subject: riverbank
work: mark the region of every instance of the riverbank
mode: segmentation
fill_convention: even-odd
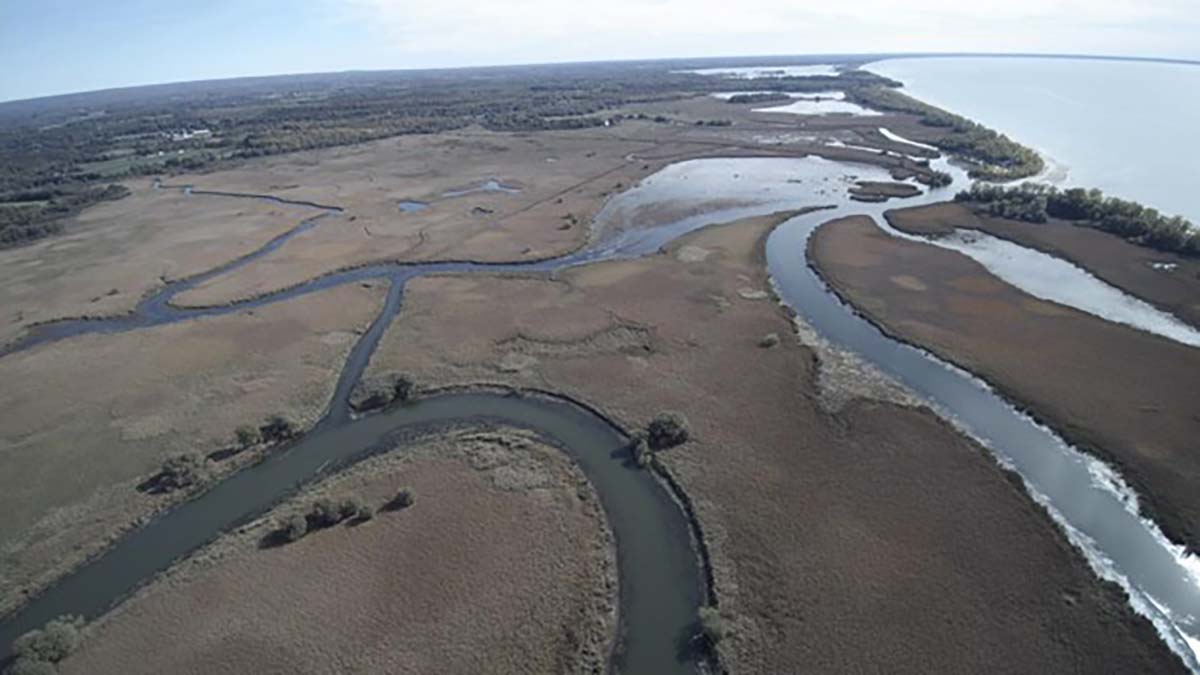
[[[720,649],[732,671],[787,672],[803,669],[985,670],[1001,662],[1026,671],[1100,670],[1171,671],[1180,667],[1146,621],[1130,612],[1117,590],[1100,583],[1043,512],[982,450],[926,410],[859,398],[828,405],[833,384],[812,350],[794,339],[791,318],[772,301],[763,263],[763,239],[784,218],[776,215],[703,230],[670,244],[662,255],[559,271],[551,280],[514,275],[430,276],[409,282],[404,308],[373,357],[369,374],[401,371],[437,386],[486,382],[560,391],[604,411],[628,428],[642,427],[657,410],[678,409],[692,422],[693,441],[658,455],[693,501],[711,555],[717,599],[732,631]],[[860,374],[852,370],[844,391],[862,391]]]
[[[8,343],[31,325],[68,316],[113,315],[130,311],[147,294],[162,287],[164,281],[188,276],[211,268],[253,250],[319,212],[299,206],[231,198],[205,197],[203,202],[177,191],[155,190],[147,179],[128,183],[134,193],[119,201],[99,204],[68,220],[66,234],[20,248],[0,251],[0,346]]]
[[[808,258],[837,293],[883,329],[976,374],[1061,434],[1068,442],[1111,463],[1139,496],[1143,513],[1152,518],[1169,538],[1195,548],[1200,541],[1195,523],[1200,522],[1200,503],[1193,488],[1200,476],[1200,463],[1192,449],[1199,426],[1193,414],[1193,384],[1200,375],[1200,350],[1030,296],[999,280],[974,261],[952,251],[888,236],[866,218],[849,218],[822,226],[811,239]],[[948,215],[944,208],[930,215]]]
[[[88,629],[83,647],[60,667],[63,673],[196,672],[284,669],[300,672],[332,670],[439,673],[474,672],[604,673],[615,628],[617,591],[613,541],[594,490],[564,453],[525,431],[486,428],[445,432],[371,458],[323,480],[181,562]],[[376,512],[373,518],[313,531],[294,543],[263,547],[282,519],[307,512],[315,499],[356,497]],[[407,508],[391,511],[385,506],[401,488],[411,490],[416,500]]]
[[[214,317],[114,336],[82,336],[0,358],[0,377],[6,384],[0,395],[0,425],[6,470],[0,473],[0,509],[7,515],[0,527],[0,598],[0,614],[101,550],[122,533],[144,524],[150,516],[179,501],[189,490],[160,494],[138,487],[161,468],[166,458],[183,453],[206,454],[235,447],[234,430],[243,425],[256,427],[275,414],[289,417],[298,431],[312,426],[328,406],[340,369],[360,332],[376,316],[387,286],[378,282],[364,286],[346,286],[227,317]],[[230,474],[270,448],[259,447],[207,465],[213,479]]]

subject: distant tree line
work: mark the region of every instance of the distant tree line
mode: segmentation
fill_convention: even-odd
[[[1011,180],[1035,175],[1044,169],[1044,162],[1036,152],[995,131],[966,118],[927,104],[890,88],[879,86],[865,86],[846,91],[848,99],[873,109],[917,115],[924,125],[952,129],[955,133],[937,141],[940,148],[971,160],[976,164],[969,171],[972,177],[990,180]]]
[[[1044,184],[1026,184],[1010,187],[976,183],[956,196],[956,201],[980,205],[990,215],[1040,224],[1052,218],[1083,222],[1137,244],[1168,252],[1191,256],[1200,256],[1200,233],[1184,217],[1163,215],[1157,210],[1132,201],[1106,196],[1098,189],[1074,188],[1063,190]]]
[[[616,109],[729,90],[730,80],[632,64],[573,64],[560,66],[501,68],[455,71],[344,73],[174,84],[126,90],[114,90],[0,104],[0,246],[12,246],[62,231],[61,218],[116,195],[103,186],[126,178],[175,172],[205,170],[256,157],[359,143],[400,135],[437,133],[477,125],[494,131],[531,131],[593,128],[620,117]],[[776,78],[770,84],[777,91],[814,92],[899,84],[867,72],[854,70],[826,76]],[[728,120],[706,120],[704,124],[725,125]],[[51,198],[28,197],[33,194],[53,194]]]
[[[104,187],[94,186],[76,186],[72,188],[47,188],[0,197],[0,249],[17,245],[62,232],[62,219],[75,214],[87,207],[100,202],[121,199],[129,194],[129,190],[122,185],[110,184]]]
[[[731,104],[754,104],[785,101],[790,101],[791,97],[788,93],[782,92],[759,92],[755,93],[747,93],[732,95],[726,101]]]

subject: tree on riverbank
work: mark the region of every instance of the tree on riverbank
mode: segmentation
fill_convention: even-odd
[[[668,411],[660,413],[653,418],[647,428],[646,440],[651,450],[662,450],[677,446],[687,441],[690,436],[690,425],[682,413]]]
[[[25,633],[13,642],[12,649],[15,660],[13,664],[6,672],[27,674],[57,672],[53,664],[60,662],[77,649],[81,641],[79,630],[83,625],[83,619],[78,616],[63,616],[50,621],[42,628]]]
[[[1025,184],[1006,188],[987,184],[976,183],[956,196],[956,201],[980,205],[988,215],[1035,223],[1044,223],[1050,218],[1084,222],[1096,228],[1119,236],[1133,243],[1168,252],[1191,256],[1200,255],[1200,234],[1188,220],[1178,216],[1168,217],[1153,209],[1131,201],[1105,196],[1101,190],[1076,188],[1061,190],[1045,184]]]

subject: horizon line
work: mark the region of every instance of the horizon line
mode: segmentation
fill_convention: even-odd
[[[361,68],[338,70],[275,73],[142,83],[66,92],[25,98],[0,100],[0,107],[65,98],[184,85],[198,85],[235,82],[241,80],[262,80],[351,74],[418,73],[429,73],[480,70],[496,70],[543,67],[670,62],[745,62],[778,59],[807,59],[808,63],[802,65],[838,65],[811,61],[818,58],[840,59],[842,63],[857,62],[862,66],[886,60],[905,58],[1032,58],[1123,61],[1200,66],[1200,58],[1074,53],[1006,52],[974,52],[949,51],[945,52],[882,52],[691,56],[627,59],[596,59],[411,68]],[[744,63],[751,67],[762,64]],[[781,63],[768,65],[789,65]]]

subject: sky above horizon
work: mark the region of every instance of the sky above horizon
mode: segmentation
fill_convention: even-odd
[[[466,0],[210,0],[200,3],[160,0],[0,0],[0,101],[122,86],[243,76],[367,69],[395,69],[651,58],[881,52],[1039,52],[1200,58],[1200,1],[1183,0],[857,0],[839,7],[827,0],[608,0],[580,6],[561,0],[511,0],[505,3]]]

